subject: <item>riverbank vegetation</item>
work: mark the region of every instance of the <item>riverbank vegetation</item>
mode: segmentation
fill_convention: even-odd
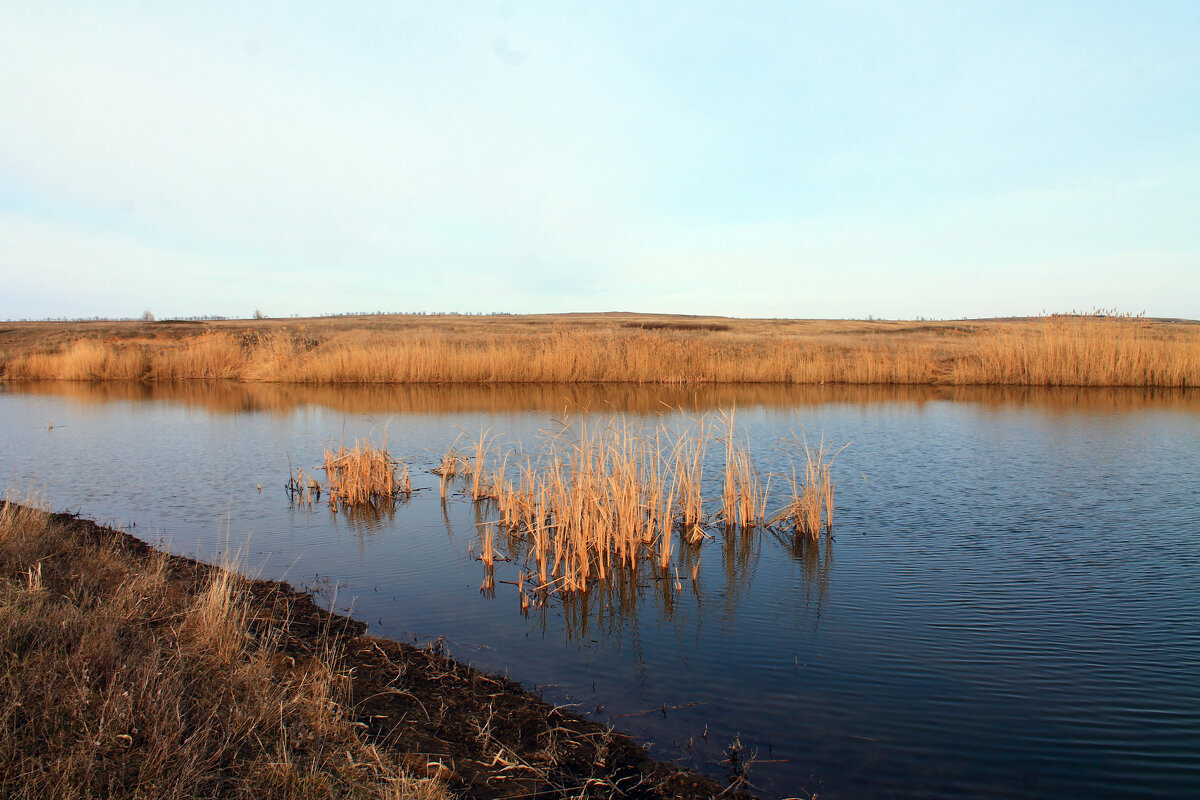
[[[643,748],[609,729],[551,707],[500,676],[487,676],[451,659],[438,647],[422,649],[362,635],[364,625],[329,613],[283,584],[245,579],[231,571],[156,551],[129,535],[72,517],[7,502],[0,504],[0,678],[6,701],[0,709],[0,795],[11,798],[155,797],[376,798],[426,800],[546,796],[710,798],[723,791],[719,784],[649,759]]]
[[[317,636],[301,644],[286,616],[252,600],[248,584],[230,571],[182,565],[161,554],[140,553],[116,535],[63,523],[42,512],[6,502],[0,514],[0,676],[6,694],[0,721],[0,794],[12,798],[132,797],[449,798],[445,787],[404,767],[398,754],[379,748],[365,737],[346,706],[347,675],[333,637]]]
[[[1053,315],[1027,319],[911,322],[883,321],[751,320],[620,314],[465,317],[406,316],[191,322],[6,323],[0,331],[0,376],[11,379],[180,381],[201,380],[319,384],[543,383],[776,384],[850,384],[1200,387],[1200,324],[1104,313]]]

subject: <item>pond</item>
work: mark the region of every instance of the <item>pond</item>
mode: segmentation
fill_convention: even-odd
[[[635,734],[658,756],[722,777],[734,748],[762,797],[1200,797],[1200,392],[846,387],[359,387],[10,383],[0,387],[0,461],[8,488],[19,498],[33,491],[56,510],[74,510],[177,552],[212,560],[239,550],[244,571],[318,590],[333,606],[369,623],[374,634],[419,642],[442,638],[452,656],[506,674],[551,700]],[[845,447],[833,465],[837,503],[832,536],[812,543],[765,531],[710,530],[711,539],[674,555],[681,580],[662,580],[650,568],[620,575],[586,593],[521,608],[514,564],[498,563],[495,592],[482,592],[477,532],[488,513],[453,488],[443,503],[432,470],[458,436],[460,448],[486,430],[508,446],[529,448],[565,425],[675,427],[734,408],[762,473],[788,472],[778,441],[793,434]],[[318,477],[323,448],[386,434],[389,451],[409,464],[417,492],[390,513],[348,518],[322,503],[291,503],[281,487],[297,466]],[[724,449],[709,446],[705,495],[717,495]]]

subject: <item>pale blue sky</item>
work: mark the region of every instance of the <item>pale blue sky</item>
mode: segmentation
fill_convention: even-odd
[[[785,317],[991,316],[1101,307],[1200,318],[1200,2],[400,3],[58,3],[41,0],[0,6],[0,317],[176,315],[444,310],[525,312],[622,310]]]

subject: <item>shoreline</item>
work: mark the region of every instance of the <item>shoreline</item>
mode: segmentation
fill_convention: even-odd
[[[235,581],[244,588],[243,599],[251,625],[282,625],[278,652],[271,653],[272,663],[283,663],[284,674],[275,678],[286,684],[314,658],[336,651],[335,678],[345,681],[347,694],[340,710],[362,734],[365,743],[404,765],[417,778],[442,783],[452,796],[477,798],[583,796],[694,799],[721,796],[748,797],[741,791],[650,757],[645,747],[622,733],[553,706],[506,677],[481,672],[446,655],[436,642],[425,648],[365,634],[367,624],[320,608],[311,595],[282,582],[245,578],[224,568],[164,552],[126,532],[109,528],[75,514],[43,512],[8,501],[1,506],[7,532],[12,519],[42,520],[47,532],[66,544],[34,564],[3,564],[4,572],[27,577],[30,588],[42,582],[43,568],[54,559],[66,562],[90,548],[117,553],[133,574],[120,578],[123,584],[138,583],[144,571],[162,570],[171,591],[199,597],[216,581]],[[123,759],[139,759],[136,728],[123,752]],[[0,786],[21,790],[11,774],[0,779]]]
[[[566,314],[481,317],[389,316],[177,322],[17,322],[0,324],[0,380],[152,381],[230,380],[248,384],[311,385],[503,385],[507,384],[818,385],[1200,387],[1200,323],[1119,315],[1073,314],[1002,320],[921,321],[763,320],[666,315]]]

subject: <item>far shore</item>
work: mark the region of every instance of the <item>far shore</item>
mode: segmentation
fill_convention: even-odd
[[[32,322],[0,322],[0,380],[154,381],[230,380],[246,383],[317,384],[497,384],[606,383],[694,385],[749,384],[815,385],[819,384],[1200,387],[1200,322],[1101,314],[1073,314],[1020,318],[934,321],[757,319],[622,313],[540,315],[372,315],[284,319]]]

